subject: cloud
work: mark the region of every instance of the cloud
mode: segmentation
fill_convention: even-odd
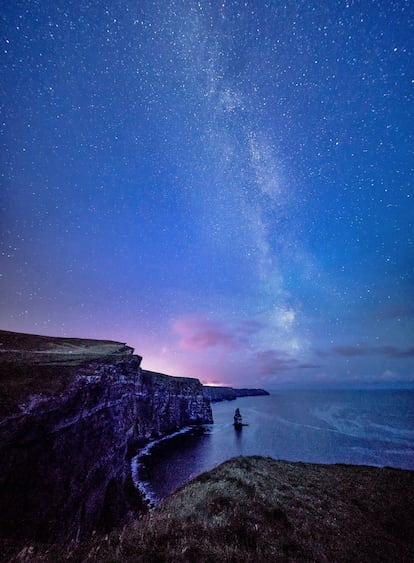
[[[368,348],[364,348],[359,346],[337,346],[332,349],[332,353],[342,356],[350,357],[359,356],[370,355],[371,353]]]
[[[278,350],[267,350],[263,351],[257,352],[256,357],[257,369],[259,374],[264,375],[269,375],[273,374],[278,371],[283,370],[289,369],[293,367],[297,366],[297,362],[282,351]]]
[[[389,345],[387,346],[379,346],[357,345],[355,346],[349,345],[337,346],[332,349],[332,353],[338,355],[348,357],[380,355],[392,358],[403,358],[414,357],[414,347],[410,347],[406,349],[400,349],[394,346]],[[323,351],[320,355],[324,355]]]
[[[391,306],[384,310],[382,310],[378,313],[374,314],[376,319],[386,320],[390,320],[403,318],[407,317],[409,318],[414,317],[414,307],[410,304],[398,306],[391,307]]]
[[[381,381],[384,381],[389,382],[389,381],[393,382],[398,380],[399,378],[399,374],[391,370],[386,370],[377,378]]]
[[[320,368],[321,366],[316,364],[305,362],[299,362],[296,358],[292,357],[287,353],[281,350],[270,349],[257,352],[255,356],[255,360],[257,365],[257,370],[260,375],[272,375],[279,371],[284,370],[282,371],[293,369],[309,369]]]
[[[259,332],[265,327],[264,323],[256,320],[248,320],[250,321],[245,321],[241,323],[238,327],[238,332],[242,335],[251,336],[258,333]]]
[[[234,319],[230,322],[209,319],[201,314],[193,314],[176,318],[173,324],[173,329],[178,340],[178,345],[183,361],[188,362],[196,369],[198,375],[210,383],[214,380],[229,382],[244,381],[244,385],[251,385],[254,379],[266,381],[273,377],[287,377],[291,370],[301,370],[309,372],[316,367],[294,332],[296,313],[291,307],[278,305],[270,308],[265,314],[252,318]]]
[[[222,324],[193,317],[184,317],[175,321],[173,325],[175,332],[179,334],[181,338],[179,344],[180,348],[194,351],[205,350],[210,348],[219,347],[231,350],[236,350],[240,348],[242,344],[240,337],[234,334]]]
[[[394,357],[406,358],[409,357],[414,357],[414,347],[410,347],[405,350],[397,351],[397,353]]]

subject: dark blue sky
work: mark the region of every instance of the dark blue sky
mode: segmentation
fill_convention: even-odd
[[[406,384],[414,381],[414,294],[413,89],[413,10],[408,1],[198,1],[186,0],[158,1],[6,0],[1,13],[1,326],[5,329],[55,335],[94,337],[126,341],[144,356],[144,368],[236,385],[319,384]]]

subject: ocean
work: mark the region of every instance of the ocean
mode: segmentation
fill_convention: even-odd
[[[156,505],[159,501],[196,476],[235,456],[244,455],[261,455],[283,460],[319,463],[338,463],[394,467],[414,470],[414,391],[354,391],[294,391],[274,392],[269,396],[249,397],[212,404],[214,423],[200,428],[184,429],[173,436],[148,444],[132,461],[133,477],[152,505]],[[238,406],[247,426],[237,432],[233,426],[233,414]]]

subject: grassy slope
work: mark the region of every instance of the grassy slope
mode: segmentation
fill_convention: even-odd
[[[55,395],[63,391],[70,382],[73,375],[73,369],[85,362],[130,356],[132,349],[119,342],[87,339],[50,337],[4,331],[0,331],[0,418],[18,410],[18,404],[27,400],[30,395]]]
[[[123,530],[63,550],[54,548],[36,560],[69,561],[175,562],[286,561],[377,561],[413,561],[414,547],[414,472],[358,466],[318,465],[275,461],[269,458],[236,458],[197,478],[163,502],[158,509]]]
[[[21,360],[44,364],[70,360],[74,357],[103,357],[115,355],[128,355],[133,351],[123,343],[103,340],[73,338],[55,337],[18,333],[0,330],[0,363],[7,362],[17,362]]]

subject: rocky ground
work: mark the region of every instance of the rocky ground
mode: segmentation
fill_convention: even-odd
[[[154,511],[121,530],[117,530],[104,536],[94,536],[80,544],[67,546],[26,546],[13,561],[170,562],[286,562],[309,561],[332,562],[412,562],[414,551],[414,472],[385,468],[338,465],[319,465],[287,462],[257,457],[240,457],[229,461],[196,479],[167,499]],[[7,555],[9,561],[13,553],[9,551]]]

